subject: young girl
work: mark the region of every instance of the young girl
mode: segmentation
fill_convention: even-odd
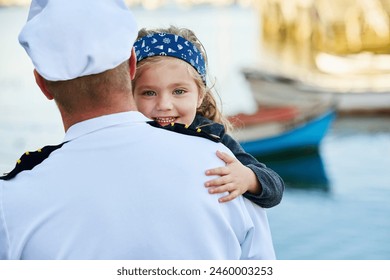
[[[221,177],[206,182],[205,186],[209,188],[209,193],[217,193],[228,192],[229,194],[219,199],[220,202],[227,202],[242,194],[260,206],[266,208],[272,207],[280,203],[284,189],[284,183],[280,176],[243,150],[239,143],[226,133],[232,128],[227,119],[222,116],[206,80],[207,59],[205,50],[200,42],[190,29],[171,27],[167,29],[148,30],[144,29],[139,30],[138,39],[134,45],[137,58],[137,69],[133,84],[133,95],[139,111],[149,118],[164,126],[180,123],[217,138],[234,153],[236,159],[227,154],[217,151],[217,156],[225,162],[226,166],[205,171],[207,175],[217,175]]]

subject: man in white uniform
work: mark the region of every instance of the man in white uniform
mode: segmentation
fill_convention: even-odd
[[[36,81],[47,98],[56,100],[66,132],[63,144],[24,154],[14,170],[0,180],[0,259],[271,259],[275,258],[267,217],[263,209],[240,197],[228,203],[219,203],[217,195],[210,195],[204,185],[208,179],[204,171],[223,164],[215,155],[216,150],[230,152],[223,145],[204,138],[180,134],[151,126],[148,119],[136,111],[132,98],[131,79],[135,72],[135,55],[129,55],[138,30],[132,15],[122,0],[34,0],[31,5],[28,20],[18,39],[34,63]]]

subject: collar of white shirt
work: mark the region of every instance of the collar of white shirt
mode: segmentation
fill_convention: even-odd
[[[149,121],[151,120],[147,118],[139,112],[135,111],[128,111],[130,112],[125,112],[106,115],[83,121],[75,124],[70,127],[67,131],[64,138],[64,142],[70,141],[79,137],[90,133],[110,126],[114,126],[126,123],[140,123]]]

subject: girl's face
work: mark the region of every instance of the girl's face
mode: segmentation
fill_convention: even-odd
[[[160,125],[164,126],[173,122],[191,125],[195,117],[197,109],[202,104],[202,97],[194,79],[191,75],[187,63],[175,58],[165,57],[160,61],[142,66],[137,74],[137,78],[134,82],[133,93],[136,104],[139,111],[149,118],[157,121]]]

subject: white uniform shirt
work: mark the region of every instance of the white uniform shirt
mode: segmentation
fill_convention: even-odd
[[[92,119],[74,125],[66,132],[65,141],[69,141],[30,171],[23,171],[9,181],[0,180],[0,259],[271,259],[275,258],[269,227],[265,211],[242,197],[227,203],[218,203],[218,195],[210,195],[203,184],[211,178],[206,176],[204,170],[224,165],[215,155],[216,149],[229,152],[224,146],[202,138],[184,135],[155,128],[145,123],[148,119],[137,112],[126,112]]]

